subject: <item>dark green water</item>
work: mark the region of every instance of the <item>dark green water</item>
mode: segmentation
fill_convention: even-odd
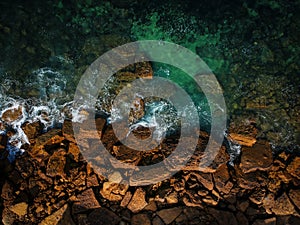
[[[136,40],[161,40],[170,41],[183,46],[198,54],[213,71],[223,88],[227,106],[229,122],[241,123],[254,120],[259,131],[258,137],[268,139],[276,148],[291,151],[299,150],[300,136],[300,79],[299,75],[300,61],[300,1],[287,2],[282,0],[270,1],[265,0],[255,1],[220,1],[216,0],[204,1],[146,1],[125,0],[95,1],[88,0],[80,1],[15,1],[0,1],[0,77],[1,81],[0,94],[1,100],[0,107],[2,111],[11,104],[12,99],[20,99],[39,106],[46,105],[54,120],[57,115],[57,106],[72,100],[76,85],[86,68],[101,55],[114,47]],[[190,81],[168,65],[154,65],[156,75],[170,78],[184,87],[201,106],[201,95],[196,88],[190,85]]]

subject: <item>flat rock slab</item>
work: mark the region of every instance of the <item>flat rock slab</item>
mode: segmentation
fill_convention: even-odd
[[[75,225],[71,217],[70,211],[68,205],[69,204],[65,204],[64,206],[57,211],[51,215],[45,218],[39,225]]]
[[[242,148],[241,161],[240,166],[241,170],[245,173],[249,173],[258,170],[264,171],[269,169],[273,161],[273,158],[272,151],[268,142],[258,142],[252,147],[246,147]]]
[[[99,208],[101,207],[94,194],[93,190],[91,188],[86,190],[79,195],[77,196],[78,202],[75,202],[72,209],[74,214],[79,213],[86,212],[87,210]]]
[[[176,208],[165,209],[158,211],[157,214],[163,221],[167,225],[172,223],[181,213],[182,212],[182,208],[178,207],[174,207]]]
[[[127,207],[130,210],[134,213],[136,213],[140,211],[147,206],[147,203],[145,199],[146,194],[144,190],[142,188],[138,188],[135,192],[132,198]]]

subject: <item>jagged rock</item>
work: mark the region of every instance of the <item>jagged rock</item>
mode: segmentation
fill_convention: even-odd
[[[237,142],[239,144],[243,146],[251,147],[256,143],[256,139],[255,138],[243,135],[242,134],[230,133],[230,138]]]
[[[123,199],[120,204],[121,207],[126,207],[129,203],[132,197],[132,193],[129,191],[127,191]]]
[[[276,225],[276,217],[272,217],[274,218],[263,219],[259,219],[255,220],[256,221],[252,224],[254,225]]]
[[[178,207],[174,207],[176,208],[163,209],[157,212],[157,214],[163,221],[166,225],[170,224],[181,214],[182,210],[182,208]]]
[[[125,184],[121,184],[108,181],[103,184],[103,188],[100,191],[101,195],[105,198],[111,201],[121,201],[126,193],[129,187],[129,186]]]
[[[92,187],[96,187],[99,186],[99,183],[96,175],[94,173],[92,176],[88,176],[87,179],[87,186],[88,188]]]
[[[268,142],[263,143],[261,142],[257,142],[252,148],[248,147],[246,147],[242,148],[241,160],[240,167],[244,173],[247,173],[252,172],[258,170],[264,171],[269,169],[273,161],[273,158],[272,151]]]
[[[264,199],[266,194],[266,190],[264,189],[259,189],[257,190],[251,194],[249,198],[251,202],[252,201],[255,204],[259,205],[262,204],[262,203]]]
[[[300,209],[300,190],[298,189],[294,189],[290,190],[288,194],[291,200],[296,206],[298,209],[299,211]]]
[[[76,143],[71,142],[70,141],[68,149],[68,153],[71,154],[72,158],[75,162],[78,162],[79,161],[80,153],[81,155],[79,147],[75,144]]]
[[[226,164],[222,164],[213,175],[214,176],[215,186],[219,191],[224,193],[227,194],[228,194],[233,186],[233,183],[228,179],[230,179],[230,175],[228,171],[228,168]]]
[[[10,207],[10,210],[14,213],[19,216],[22,216],[26,215],[27,211],[28,205],[26,202],[22,202],[17,204],[16,204]]]
[[[116,225],[120,223],[120,217],[110,210],[105,208],[100,208],[96,209],[88,215],[88,221],[89,225]]]
[[[74,133],[73,129],[72,122],[71,120],[64,120],[64,122],[62,128],[62,133],[66,140],[70,141],[71,142],[75,143],[76,141],[74,137]]]
[[[137,188],[130,202],[127,207],[130,210],[134,213],[136,213],[144,209],[147,204],[146,200],[145,199],[146,194],[144,190],[141,188]]]
[[[75,225],[74,221],[72,219],[68,205],[69,204],[65,204],[64,206],[57,211],[51,215],[45,218],[39,225]]]
[[[42,130],[42,126],[40,122],[38,121],[31,123],[28,122],[22,125],[22,128],[24,132],[28,138],[28,139],[33,141],[32,139],[36,138],[41,132]]]
[[[168,204],[174,204],[178,203],[178,197],[176,192],[172,192],[172,193],[166,196],[165,198]]]
[[[77,195],[77,199],[74,203],[72,208],[72,212],[76,214],[79,213],[86,212],[87,210],[94,209],[101,207],[94,194],[93,190],[90,188],[81,193],[82,194]]]
[[[53,177],[58,176],[62,177],[66,177],[66,176],[64,171],[66,162],[65,153],[66,155],[65,149],[58,149],[49,159],[47,166],[46,173],[47,176]]]
[[[148,205],[143,209],[147,211],[152,211],[153,212],[157,211],[157,206],[154,200],[150,200]]]
[[[292,215],[296,212],[295,211],[293,204],[290,201],[286,193],[283,193],[282,195],[277,198],[275,198],[274,194],[268,194],[263,201],[263,206],[268,214],[272,214],[273,213],[276,215],[284,216],[285,215]]]
[[[151,225],[151,223],[150,219],[147,214],[136,214],[138,215],[133,215],[133,217],[131,219],[131,225]]]
[[[238,225],[238,223],[234,214],[228,211],[225,211],[217,210],[213,208],[209,208],[209,213],[217,220],[218,224],[223,225],[223,224]]]
[[[289,174],[290,172],[290,174],[298,179],[300,179],[300,157],[298,156],[294,158],[292,162],[288,165],[287,170]]]

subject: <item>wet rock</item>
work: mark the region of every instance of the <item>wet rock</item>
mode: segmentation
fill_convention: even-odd
[[[58,176],[62,177],[66,177],[64,170],[65,168],[66,160],[65,155],[66,153],[64,149],[58,149],[49,159],[47,166],[46,173],[47,176],[53,177]]]
[[[223,225],[223,224],[238,225],[238,223],[233,213],[229,212],[230,211],[225,211],[217,210],[213,208],[209,208],[208,210],[211,215],[217,220],[218,224]]]
[[[42,126],[40,122],[39,121],[35,121],[37,122],[29,123],[28,122],[22,125],[22,128],[24,132],[28,138],[30,140],[31,140],[35,138],[40,134],[42,130]]]
[[[289,199],[286,193],[283,193],[282,195],[277,198],[275,198],[274,194],[268,194],[263,201],[263,206],[268,214],[272,214],[273,213],[276,215],[284,216],[285,215],[293,215],[295,212],[294,206],[293,205]]]
[[[131,225],[151,225],[151,222],[149,216],[146,214],[136,214],[138,215],[134,215],[131,219]]]
[[[298,209],[299,211],[300,209],[300,190],[298,189],[293,189],[289,191],[289,194],[288,194],[291,200],[296,206]]]
[[[130,202],[127,207],[130,210],[134,213],[136,213],[144,209],[147,204],[146,200],[145,199],[146,194],[144,190],[141,188],[137,188]]]
[[[20,106],[16,107],[13,107],[8,109],[3,112],[2,113],[1,118],[4,122],[9,123],[14,122],[12,121],[20,120],[18,119],[22,118],[23,112],[22,113],[23,108]]]
[[[170,224],[181,214],[182,210],[182,208],[178,207],[174,207],[176,208],[163,209],[157,212],[157,214],[163,221],[166,225]]]
[[[274,218],[264,219],[260,219],[254,220],[256,221],[252,224],[254,225],[276,225],[276,217],[272,217]]]
[[[88,215],[88,221],[89,225],[116,225],[120,223],[120,217],[110,210],[105,208],[100,208],[96,209]]]
[[[71,142],[76,143],[76,141],[74,137],[74,133],[73,129],[72,122],[71,120],[64,120],[64,122],[62,128],[62,133],[66,140],[70,141]]]
[[[45,218],[39,225],[75,225],[74,221],[72,219],[68,205],[67,204],[65,205],[57,211],[51,215]]]
[[[87,210],[99,208],[100,206],[100,205],[96,198],[92,189],[88,189],[81,193],[82,194],[77,195],[77,199],[74,203],[72,208],[72,212],[76,214],[79,213],[86,212]]]
[[[251,148],[248,147],[242,148],[241,160],[240,167],[244,173],[247,173],[252,172],[258,170],[264,171],[269,169],[273,161],[272,151],[268,142],[263,143],[259,142],[260,143],[257,143]]]

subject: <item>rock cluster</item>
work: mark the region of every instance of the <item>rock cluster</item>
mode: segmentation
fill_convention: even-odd
[[[202,171],[197,167],[208,140],[208,135],[204,132],[199,132],[199,142],[194,155],[183,169],[171,177],[155,184],[135,187],[127,184],[118,183],[123,178],[117,173],[110,174],[108,180],[99,171],[93,168],[91,164],[86,162],[81,153],[82,146],[78,146],[75,141],[71,121],[65,121],[61,129],[54,129],[44,134],[35,136],[34,132],[39,129],[35,124],[29,124],[23,128],[28,137],[32,137],[31,144],[24,155],[17,159],[13,165],[7,164],[5,167],[7,175],[3,181],[1,193],[2,224],[78,224],[82,225],[105,224],[150,224],[156,225],[183,224],[295,224],[300,223],[300,200],[299,181],[300,157],[283,152],[273,157],[270,145],[266,142],[258,139],[252,147],[243,146],[240,160],[233,168],[226,165],[230,157],[223,145],[210,167]],[[172,151],[172,137],[161,144],[162,150],[155,149],[147,152],[133,151],[120,144],[114,135],[111,125],[106,125],[104,118],[98,118],[97,125],[98,132],[97,139],[101,138],[107,149],[113,155],[120,160],[135,165],[147,165],[154,162],[161,161]],[[81,127],[91,149],[95,135],[89,136],[89,131]],[[95,156],[95,160],[109,162],[99,156]]]

